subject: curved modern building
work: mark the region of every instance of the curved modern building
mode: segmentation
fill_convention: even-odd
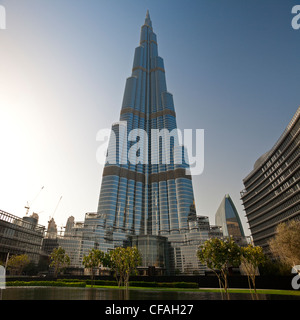
[[[235,238],[244,238],[245,236],[241,222],[238,213],[234,204],[229,194],[226,194],[223,199],[216,213],[215,218],[215,225],[223,227],[222,228],[223,234],[226,238],[227,237],[231,236]]]
[[[268,253],[268,241],[274,236],[276,227],[280,223],[292,219],[300,220],[300,136],[300,106],[283,133],[275,144],[272,149],[263,155],[255,162],[253,170],[243,181],[245,188],[241,193],[241,197],[246,213],[254,244],[262,247]]]

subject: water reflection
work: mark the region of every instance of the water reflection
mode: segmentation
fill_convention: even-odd
[[[135,290],[88,288],[72,288],[50,287],[13,287],[2,290],[2,299],[5,300],[222,300],[221,293],[213,292],[183,292],[169,291]],[[291,300],[296,299],[300,300],[300,296],[293,296],[271,295],[259,294],[259,300]],[[252,299],[250,294],[240,293],[230,293],[230,300],[250,300]]]

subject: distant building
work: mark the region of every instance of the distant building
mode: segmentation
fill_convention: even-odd
[[[229,194],[226,194],[221,202],[221,203],[215,215],[215,224],[221,226],[223,231],[224,236],[227,237],[231,236],[235,238],[244,238],[245,236],[243,228],[240,219],[239,215],[233,202]]]
[[[47,234],[43,241],[42,251],[43,259],[47,259],[56,248],[61,247],[65,250],[65,253],[69,256],[70,260],[70,265],[67,269],[67,273],[78,274],[83,274],[84,270],[83,261],[83,256],[88,254],[89,250],[94,248],[98,248],[96,242],[87,238],[85,238],[87,234],[84,234],[90,226],[85,226],[84,222],[76,222],[73,216],[68,218],[66,225],[65,232],[58,234],[55,222],[52,219],[49,221]],[[91,213],[87,213],[86,216],[94,215]]]
[[[275,230],[278,224],[293,219],[300,220],[300,126],[300,106],[283,133],[270,151],[261,156],[255,163],[252,171],[243,181],[245,188],[241,193],[241,199],[243,203],[253,239],[255,245],[259,245],[268,253],[268,242],[275,234]]]
[[[57,226],[54,220],[54,218],[51,218],[48,223],[47,233],[46,234],[46,238],[55,239],[57,236]]]
[[[210,238],[217,237],[223,237],[222,229],[218,226],[210,226],[208,217],[204,216],[197,216],[189,221],[191,232],[187,234],[183,240],[170,242],[167,237],[147,235],[138,237],[134,235],[128,237],[123,246],[136,246],[142,254],[143,261],[141,266],[138,269],[140,275],[162,275],[167,273],[168,268],[172,268],[175,273],[192,274],[204,274],[206,270],[206,266],[202,265],[196,257],[196,253],[200,245]],[[82,263],[84,256],[88,254],[91,249],[98,249],[102,250],[98,241],[98,235],[95,235],[95,222],[99,218],[98,213],[92,212],[86,213],[84,222],[72,222],[73,226],[68,229],[64,234],[56,235],[56,238],[45,238],[43,242],[43,248],[44,258],[50,255],[54,248],[62,247],[70,258],[70,265],[67,269],[67,273],[78,274],[87,273]],[[107,274],[106,268],[103,268],[99,274]],[[106,233],[104,239],[110,240],[110,235]],[[69,222],[74,220],[69,218]]]
[[[35,214],[21,218],[0,210],[0,261],[5,261],[9,252],[9,256],[16,255],[26,254],[33,263],[37,264],[39,261],[44,234],[45,228],[44,226],[38,225],[38,216],[39,215]]]
[[[48,225],[45,236],[43,240],[42,247],[41,259],[46,260],[47,260],[53,251],[55,249],[59,247],[58,238],[57,226],[53,217],[48,221]]]
[[[67,221],[64,234],[66,236],[71,234],[72,233],[72,229],[74,226],[75,222],[75,218],[72,216],[70,216]]]

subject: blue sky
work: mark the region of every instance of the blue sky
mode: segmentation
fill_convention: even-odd
[[[0,0],[7,12],[7,30],[0,30],[0,140],[1,152],[0,179],[0,208],[18,216],[25,215],[24,205],[34,199],[41,187],[46,186],[32,206],[32,211],[39,212],[41,224],[46,225],[59,200],[63,196],[54,218],[59,226],[64,225],[71,214],[79,221],[84,219],[84,213],[97,209],[103,167],[96,162],[96,151],[99,145],[95,138],[98,130],[110,127],[119,117],[126,78],[131,75],[134,50],[139,44],[140,29],[149,8],[154,30],[158,37],[159,53],[165,63],[168,90],[174,97],[178,128],[184,129],[205,129],[205,166],[203,174],[193,178],[197,214],[209,216],[211,224],[214,224],[214,215],[224,195],[229,192],[239,212],[246,234],[249,232],[239,194],[243,187],[242,180],[252,169],[257,158],[272,147],[300,105],[299,74],[300,31],[291,27],[292,7],[300,1],[276,0],[227,1],[213,0],[150,0],[23,0]]]

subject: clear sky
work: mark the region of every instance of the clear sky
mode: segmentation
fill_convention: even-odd
[[[208,215],[214,225],[214,215],[224,195],[230,193],[240,215],[246,234],[250,234],[240,199],[240,191],[244,188],[242,181],[252,169],[257,158],[272,147],[291,119],[300,103],[300,31],[291,27],[292,7],[300,1],[276,0],[162,0],[0,0],[7,13],[7,29],[0,32],[0,209],[21,217],[25,215],[24,206],[35,198],[42,186],[46,187],[32,205],[32,211],[39,213],[39,223],[45,225],[54,212],[59,199],[63,196],[54,217],[59,227],[64,225],[71,214],[78,221],[83,221],[85,212],[94,212],[97,208],[103,167],[96,162],[96,152],[100,142],[95,141],[98,130],[110,127],[113,122],[118,121],[126,79],[131,73],[134,50],[139,44],[140,28],[149,9],[155,32],[158,36],[159,54],[164,58],[168,89],[174,96],[178,127],[182,129],[205,129],[205,166],[203,174],[193,178],[197,215]]]

